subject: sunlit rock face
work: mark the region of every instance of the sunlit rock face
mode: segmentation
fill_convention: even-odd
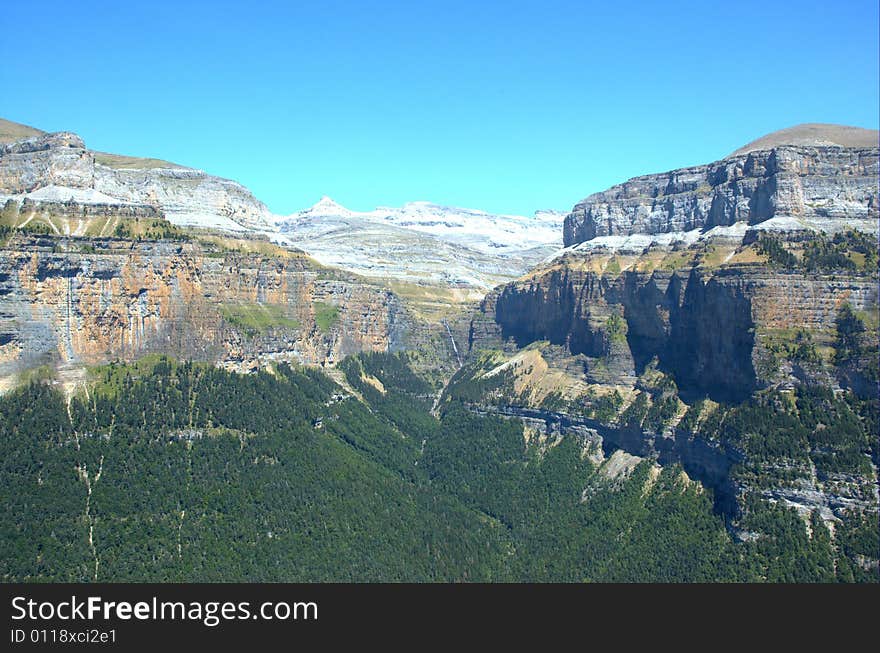
[[[271,257],[204,250],[197,243],[133,242],[117,239],[79,239],[62,251],[57,246],[57,239],[18,236],[14,248],[0,251],[0,374],[6,376],[41,363],[60,365],[98,364],[116,359],[132,360],[152,351],[194,360],[208,360],[244,370],[274,360],[287,360],[311,364],[332,364],[350,353],[401,349],[409,320],[395,295],[378,286],[365,284],[350,275],[322,269],[304,256]]]
[[[257,199],[241,184],[209,175],[202,171],[153,160],[102,154],[87,149],[82,139],[74,133],[60,132],[36,136],[0,145],[0,202],[12,199],[21,202],[27,200],[44,204],[73,203],[81,205],[150,206],[175,224],[219,228],[234,231],[266,228],[271,214],[265,205]]]
[[[834,146],[781,145],[771,149],[754,151],[729,157],[715,163],[634,178],[600,193],[593,194],[577,204],[565,220],[563,244],[567,247],[599,237],[680,232],[732,225],[738,222],[754,225],[774,219],[785,220],[795,227],[833,231],[852,227],[874,232],[878,231],[878,146],[853,148]]]

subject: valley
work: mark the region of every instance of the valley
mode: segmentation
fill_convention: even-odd
[[[3,120],[0,147],[0,413],[3,427],[6,580],[272,580],[271,568],[284,580],[679,581],[876,581],[880,572],[878,469],[878,162],[877,132],[811,124],[769,135],[714,163],[635,178],[581,200],[568,214],[546,211],[526,218],[419,202],[357,213],[327,198],[291,216],[275,216],[242,185],[173,163],[93,152],[73,133],[48,134]],[[139,528],[150,532],[151,554],[137,550]]]

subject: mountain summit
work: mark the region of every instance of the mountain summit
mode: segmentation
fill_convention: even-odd
[[[67,210],[57,204],[72,202],[80,207],[77,211],[78,215],[95,214],[109,210],[127,215],[140,214],[162,216],[175,225],[202,227],[238,232],[265,229],[269,224],[271,213],[248,189],[236,182],[210,175],[203,171],[156,159],[126,156],[95,151],[87,148],[82,138],[71,132],[46,133],[26,125],[0,120],[0,204],[10,201],[20,207],[26,200],[30,205],[35,202],[38,210],[58,215]]]
[[[870,234],[878,232],[878,131],[833,125],[806,124],[775,132],[753,141],[733,155],[712,163],[632,178],[607,190],[592,194],[577,204],[565,220],[564,243],[566,247],[601,237],[627,237],[635,235],[681,234],[737,225],[763,231],[815,231],[834,232],[855,228]]]
[[[326,265],[335,266],[369,277],[395,278],[408,281],[437,283],[474,290],[478,296],[491,287],[519,276],[560,246],[564,213],[543,210],[532,216],[497,215],[480,210],[445,206],[425,201],[409,202],[400,207],[379,207],[371,211],[360,212],[347,209],[325,195],[313,206],[285,217],[276,218],[275,225],[285,242],[296,246]]]
[[[323,195],[320,200],[309,208],[302,211],[297,215],[304,216],[314,217],[321,216],[329,216],[338,217],[352,215],[351,211],[335,201],[327,195]]]
[[[805,123],[773,132],[753,141],[728,156],[737,156],[747,154],[754,151],[766,150],[785,145],[802,146],[835,146],[851,148],[860,148],[877,147],[880,142],[880,131],[850,126],[820,123]]]

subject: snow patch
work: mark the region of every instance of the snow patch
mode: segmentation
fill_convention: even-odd
[[[61,186],[49,185],[28,193],[9,196],[14,199],[28,199],[36,201],[67,202],[73,202],[81,204],[98,204],[127,205],[131,203],[111,196],[91,188],[86,189]]]
[[[371,211],[359,212],[349,210],[325,195],[312,207],[275,221],[277,228],[295,237],[305,227],[318,228],[316,218],[324,218],[329,227],[332,221],[356,219],[360,225],[369,224],[401,228],[425,234],[493,256],[503,256],[542,246],[556,246],[560,242],[565,213],[543,210],[533,216],[499,215],[479,210],[444,206],[425,201],[408,202],[401,207],[379,207]]]
[[[740,221],[728,226],[717,226],[710,229],[701,235],[701,239],[705,240],[718,239],[735,239],[742,240],[749,228],[748,223],[744,221]]]
[[[216,229],[234,232],[247,232],[252,230],[238,223],[227,217],[211,213],[179,212],[168,212],[165,216],[169,222],[177,226]]]
[[[806,221],[792,216],[776,216],[756,224],[752,225],[751,229],[762,231],[781,231],[785,232],[796,231],[817,231],[817,229]]]
[[[640,254],[650,247],[671,247],[677,245],[690,246],[698,242],[723,239],[741,241],[750,227],[746,222],[741,221],[729,226],[717,226],[705,231],[699,229],[652,234],[640,234],[601,236],[559,250],[545,259],[543,263],[548,263],[570,252],[590,252],[600,250],[616,253],[629,254]]]

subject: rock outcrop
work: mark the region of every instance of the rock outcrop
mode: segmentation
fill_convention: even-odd
[[[123,198],[134,203],[146,203],[159,206],[167,218],[174,224],[225,228],[239,231],[243,228],[266,229],[271,214],[267,207],[253,196],[249,190],[237,182],[209,175],[202,171],[188,168],[115,169],[98,164],[96,168],[95,189],[110,196]]]
[[[426,202],[410,202],[401,207],[380,207],[372,211],[360,212],[349,210],[325,196],[312,207],[278,220],[276,224],[284,240],[308,253],[323,264],[342,268],[368,277],[398,279],[404,282],[460,289],[480,298],[490,289],[501,283],[513,280],[560,248],[563,213],[541,211],[532,216],[499,215],[476,210],[438,205]]]
[[[842,277],[838,274],[778,274],[761,265],[735,265],[714,270],[626,271],[613,277],[576,267],[554,267],[505,286],[485,299],[480,314],[471,322],[470,345],[475,350],[498,345],[499,341],[511,339],[520,347],[541,339],[567,347],[571,354],[602,361],[601,373],[620,382],[634,379],[655,356],[662,367],[675,377],[683,393],[708,395],[720,400],[741,400],[757,388],[779,380],[780,370],[767,364],[769,335],[801,328],[814,332],[819,342],[830,343],[834,322],[842,305],[846,302],[859,311],[877,313],[876,278],[865,276]]]
[[[58,132],[29,138],[0,146],[0,192],[11,195],[28,193],[45,186],[56,186],[83,189],[94,188],[95,178],[95,168],[93,156],[86,150],[84,142],[75,134],[68,132]]]
[[[716,508],[733,518],[747,493],[796,508],[805,517],[815,510],[826,520],[846,520],[850,511],[877,511],[876,459],[859,439],[858,425],[839,437],[858,453],[831,453],[821,434],[811,433],[820,445],[795,444],[789,452],[739,451],[716,439],[703,439],[703,415],[804,395],[819,387],[829,405],[840,395],[855,403],[875,401],[878,306],[878,147],[861,132],[843,131],[816,143],[809,139],[828,130],[793,130],[800,140],[787,144],[785,133],[764,139],[719,162],[633,179],[579,202],[564,222],[564,250],[520,279],[492,291],[470,323],[468,363],[448,391],[478,410],[545,421],[565,433],[589,428],[609,444],[636,455],[683,464],[688,473],[716,491]],[[849,333],[861,341],[844,348],[841,321],[846,314],[859,316]],[[787,411],[782,405],[763,408],[765,416]],[[736,431],[741,443],[753,436]]]
[[[838,230],[849,226],[876,233],[878,216],[878,147],[855,148],[786,145],[729,157],[715,163],[633,178],[608,190],[591,195],[576,205],[564,221],[564,245],[568,247],[601,236],[622,236],[690,231],[743,222],[754,225],[776,218],[791,218],[806,229]]]
[[[212,176],[202,171],[148,160],[126,158],[125,166],[112,166],[120,157],[102,156],[88,149],[80,137],[68,132],[39,135],[0,145],[0,202],[29,200],[50,203],[74,202],[84,205],[150,206],[176,224],[221,228],[236,231],[252,228],[267,228],[271,214],[266,206],[255,198],[245,187],[233,181]]]
[[[332,364],[350,353],[400,349],[404,347],[411,320],[396,296],[379,286],[366,284],[352,275],[322,268],[303,255],[266,256],[208,249],[195,243],[166,241],[128,241],[116,239],[64,239],[18,235],[0,253],[0,377],[7,377],[37,365],[72,366],[103,363],[114,359],[133,360],[151,351],[194,360],[208,360],[244,371],[277,359],[313,364]]]

